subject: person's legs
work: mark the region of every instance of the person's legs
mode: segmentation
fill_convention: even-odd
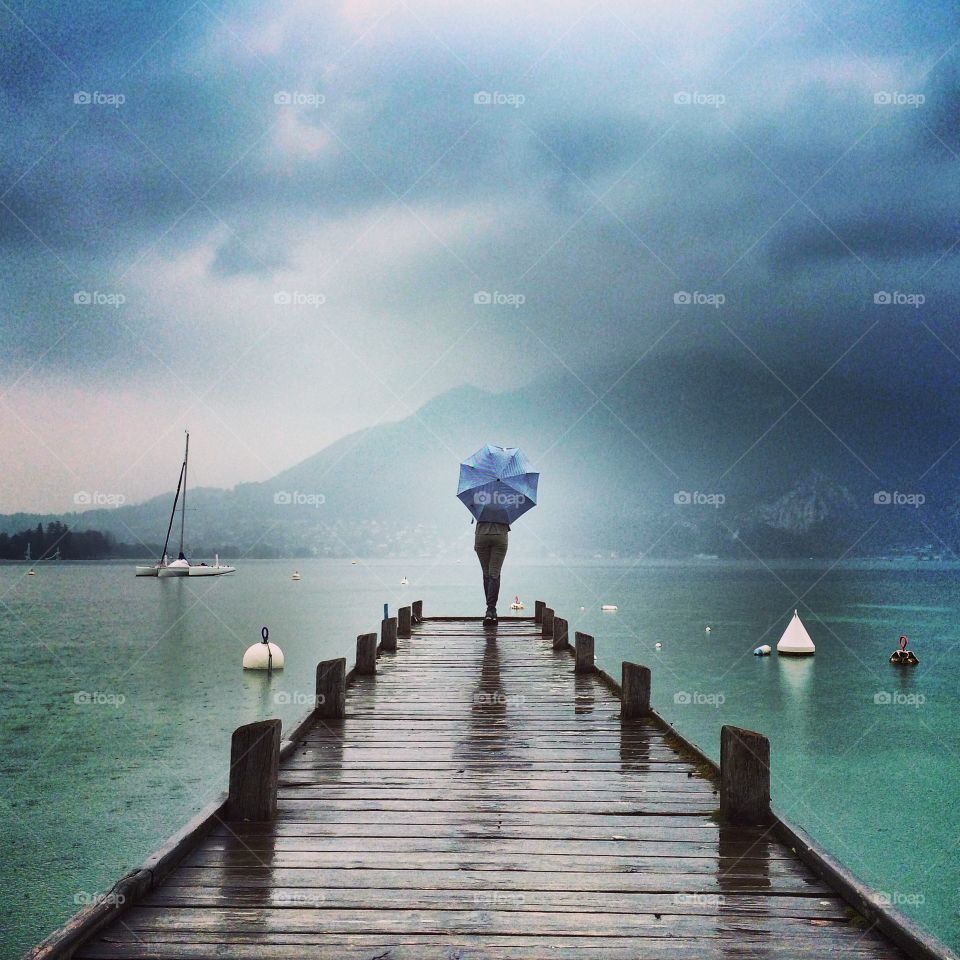
[[[483,582],[485,601],[489,594],[489,571],[490,555],[491,551],[489,542],[484,537],[477,537],[475,541],[475,551],[477,555],[481,566],[483,577]]]
[[[497,620],[496,605],[498,600],[500,587],[500,576],[503,564],[507,551],[508,539],[506,534],[490,534],[489,558],[486,569],[488,574],[486,587],[487,619]]]

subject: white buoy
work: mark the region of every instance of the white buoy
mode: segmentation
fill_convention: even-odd
[[[754,656],[767,656],[771,654],[772,650],[771,645],[766,644],[756,647],[753,651]]]
[[[815,646],[808,632],[799,617],[796,609],[794,614],[777,645],[778,654],[792,655],[796,656],[813,655],[815,651]]]
[[[408,585],[408,579],[404,575],[400,581],[400,585],[404,586]]]
[[[655,649],[659,650],[662,649],[662,643],[660,642],[656,642],[655,645]]]
[[[710,626],[706,626],[705,629],[705,633],[709,634],[711,632],[711,628]]]
[[[583,606],[581,606],[580,609],[580,611],[585,611],[585,607]]]
[[[261,631],[262,641],[250,646],[245,652],[242,663],[243,669],[258,670],[265,670],[269,671],[282,669],[284,665],[284,655],[279,646],[268,640],[268,631],[265,626]]]
[[[601,611],[606,612],[615,612],[618,610],[618,606],[613,604],[605,604],[601,606]]]
[[[297,581],[301,580],[302,579],[301,575],[299,571],[295,571],[291,578],[292,580]]]

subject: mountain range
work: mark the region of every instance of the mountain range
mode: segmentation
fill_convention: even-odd
[[[650,556],[825,557],[900,554],[951,555],[960,541],[955,481],[960,449],[960,410],[952,390],[957,362],[940,350],[911,358],[901,379],[841,364],[825,369],[794,360],[784,374],[748,355],[722,356],[696,352],[651,354],[630,366],[575,373],[562,366],[517,390],[500,394],[466,386],[442,393],[405,420],[378,424],[344,437],[267,481],[227,489],[190,489],[187,555],[260,556],[436,556],[469,549],[470,517],[455,496],[458,462],[487,441],[522,446],[541,474],[538,506],[515,524],[511,549],[532,557]],[[155,553],[166,530],[173,491],[143,503],[67,514],[0,516],[0,533],[54,521],[112,533],[120,542],[144,544],[144,555]],[[195,455],[202,455],[202,437],[194,437]]]

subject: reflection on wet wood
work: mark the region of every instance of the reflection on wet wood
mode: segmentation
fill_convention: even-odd
[[[506,618],[494,632],[474,620],[423,620],[402,607],[397,621],[381,624],[382,643],[375,674],[353,675],[341,707],[343,661],[330,662],[320,673],[331,719],[301,731],[279,770],[277,816],[270,822],[223,824],[189,852],[167,880],[78,951],[85,960],[244,958],[298,960],[305,956],[343,960],[476,960],[480,958],[582,960],[694,960],[845,957],[894,958],[904,956],[877,932],[851,923],[843,902],[764,827],[719,825],[717,784],[649,718],[649,675],[637,672],[628,679],[630,709],[621,719],[619,702],[598,673],[576,672],[568,651],[554,649],[554,629],[566,636],[566,623],[538,602],[543,622]],[[588,666],[588,644],[582,643],[581,671]]]

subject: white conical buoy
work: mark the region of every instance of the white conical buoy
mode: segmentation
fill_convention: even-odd
[[[265,670],[269,671],[282,669],[284,665],[284,658],[282,650],[276,644],[269,641],[268,629],[264,627],[261,632],[262,641],[250,646],[245,653],[242,662],[243,669],[258,670]]]
[[[815,651],[815,646],[808,632],[799,617],[796,609],[794,614],[777,645],[778,654],[801,656],[806,655],[813,655]]]

